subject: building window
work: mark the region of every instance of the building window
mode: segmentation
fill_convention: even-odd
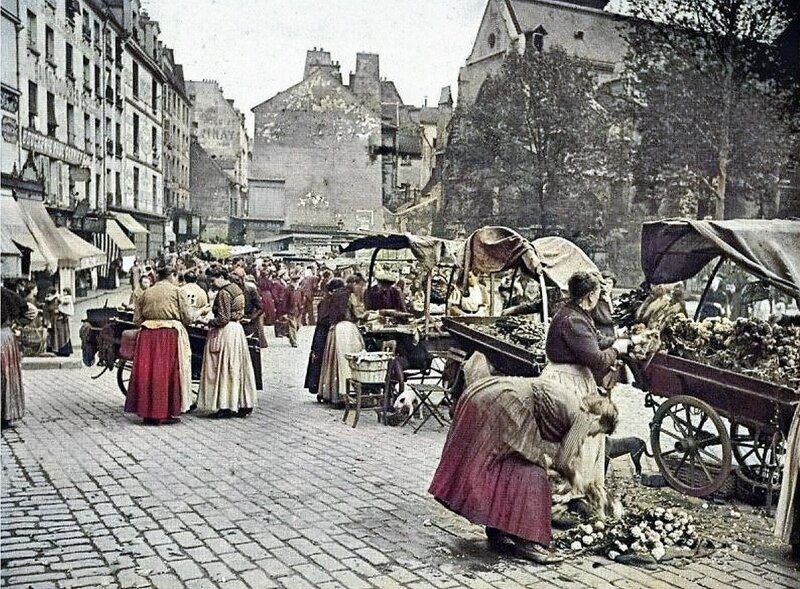
[[[534,30],[525,33],[526,47],[531,48],[538,52],[542,52],[544,48],[544,37],[548,34],[544,27],[540,25]]]
[[[58,125],[56,117],[55,102],[55,98],[53,94],[48,92],[47,95],[47,115],[48,119],[47,126],[47,134],[50,136],[55,137]]]
[[[28,48],[33,52],[38,55],[37,18],[35,14],[29,10],[27,12],[27,28]]]
[[[138,63],[134,62],[132,70],[132,90],[135,97],[138,98],[139,94],[139,70]]]
[[[155,161],[158,157],[158,149],[157,130],[154,125],[151,129],[151,144],[152,154]]]
[[[137,158],[139,155],[139,115],[134,113],[133,118],[133,153]]]
[[[122,67],[123,45],[123,41],[121,37],[117,35],[115,42],[115,61],[117,66],[121,68]]]
[[[95,20],[93,24],[94,36],[94,43],[96,48],[101,48],[101,30],[99,21]]]
[[[154,113],[158,113],[157,112],[158,86],[154,79],[151,85],[151,107]]]
[[[45,30],[45,53],[46,59],[51,65],[55,66],[54,36],[53,29],[46,25]]]
[[[121,178],[120,172],[115,172],[115,198],[117,206],[121,206],[122,204]]]
[[[133,208],[139,210],[139,168],[134,166],[133,171]]]
[[[74,106],[68,103],[66,106],[67,137],[67,142],[72,145],[76,145],[75,123],[74,116],[75,118]]]
[[[91,24],[90,15],[87,9],[83,11],[83,16],[82,33],[84,40],[90,43],[91,41]]]
[[[84,114],[84,127],[85,151],[91,151],[91,146],[92,142],[91,137],[91,119],[88,114]]]
[[[75,15],[80,12],[80,8],[78,0],[66,0],[65,9],[65,14],[69,25],[74,27],[75,23]]]
[[[121,158],[122,156],[121,128],[120,123],[116,123],[115,128],[115,149],[116,149],[115,153],[116,157]]]
[[[158,181],[157,176],[153,173],[152,180],[152,194],[153,210],[159,211],[160,207],[160,200],[158,197]]]
[[[488,37],[488,44],[491,50],[495,47],[496,43],[496,37],[495,33],[490,33]]]
[[[28,81],[28,105],[29,121],[28,125],[30,129],[37,130],[37,124],[36,124],[38,113],[38,87],[34,82]]]
[[[95,174],[95,198],[97,206],[99,206],[101,202],[101,178],[100,174]]]
[[[74,80],[73,48],[70,43],[65,43],[65,54],[66,74],[68,78]]]
[[[102,97],[102,88],[101,71],[99,66],[95,64],[94,69],[94,89],[96,97]]]
[[[100,119],[96,117],[94,127],[95,125],[95,154],[99,157],[101,154],[101,138],[102,136]]]
[[[91,93],[91,67],[90,60],[84,56],[83,61],[83,73],[84,91]]]

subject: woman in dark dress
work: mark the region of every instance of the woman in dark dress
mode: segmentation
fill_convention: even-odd
[[[318,306],[318,315],[310,351],[304,387],[311,393],[317,395],[317,401],[323,402],[318,390],[323,356],[329,331],[331,327],[331,307],[332,293],[345,289],[345,284],[343,280],[334,278],[327,282],[323,291],[323,297]]]

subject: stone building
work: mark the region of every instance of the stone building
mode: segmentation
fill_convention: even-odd
[[[231,224],[231,213],[236,207],[241,198],[241,186],[231,176],[228,170],[223,168],[220,160],[207,151],[200,143],[197,137],[192,136],[190,146],[190,169],[191,205],[200,215],[200,226],[192,228],[197,235],[206,240],[218,239],[224,241],[229,239]]]
[[[224,171],[236,188],[236,195],[227,202],[229,207],[228,216],[232,219],[241,219],[248,215],[248,179],[251,153],[250,142],[246,129],[244,115],[235,107],[232,99],[226,99],[218,82],[212,80],[186,81],[187,94],[192,105],[191,135],[197,138],[198,145],[216,162],[218,168]],[[218,203],[208,203],[203,200],[203,195],[214,191],[196,183],[207,177],[206,173],[201,171],[196,175],[192,175],[190,181],[192,194],[199,194],[198,198],[193,200],[192,209],[198,213],[205,214],[209,206],[216,209]],[[242,241],[242,236],[232,234],[228,229],[223,231],[219,224],[219,220],[216,216],[205,223],[206,229],[214,232],[200,236],[206,238],[211,236],[229,238],[237,243]]]

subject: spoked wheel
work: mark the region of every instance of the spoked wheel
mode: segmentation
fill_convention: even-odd
[[[718,490],[728,478],[731,468],[731,444],[727,430],[719,416],[713,408],[702,400],[688,396],[675,396],[662,403],[656,412],[651,425],[651,444],[655,459],[662,474],[671,486],[685,494],[699,497],[706,496]]]
[[[756,428],[738,423],[732,423],[730,429],[730,435],[733,454],[738,464],[737,475],[746,482],[758,488],[780,488],[785,454],[785,438],[780,430],[769,426]]]
[[[123,395],[127,396],[128,389],[132,371],[132,363],[123,359],[119,359],[117,367],[117,383],[119,388]]]

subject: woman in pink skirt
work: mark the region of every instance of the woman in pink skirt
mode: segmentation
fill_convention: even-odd
[[[505,552],[511,551],[518,556],[542,564],[558,562],[559,558],[547,550],[551,540],[551,491],[546,469],[550,466],[574,482],[580,449],[587,437],[612,432],[616,424],[616,407],[607,399],[599,398],[585,411],[574,397],[552,389],[533,378],[490,376],[484,356],[476,352],[465,366],[468,387],[458,402],[448,438],[429,491],[443,505],[474,523],[485,526],[491,549]],[[558,444],[558,451],[551,466],[543,446],[545,442]]]
[[[21,419],[24,414],[24,394],[21,373],[21,356],[18,344],[11,327],[13,322],[24,315],[27,307],[26,302],[20,296],[10,289],[2,287],[2,297],[0,304],[0,391],[2,397],[2,428],[12,427],[14,421]]]

